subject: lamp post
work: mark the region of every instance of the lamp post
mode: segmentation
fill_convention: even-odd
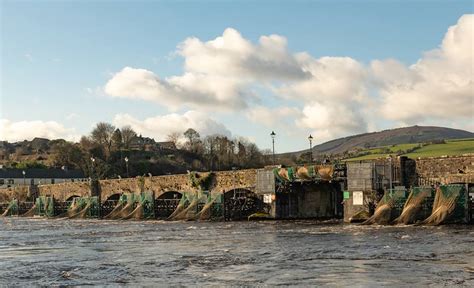
[[[313,160],[313,155],[312,146],[312,142],[313,138],[311,134],[310,134],[308,138],[310,147],[310,164],[312,164]]]
[[[92,163],[91,170],[91,177],[89,178],[93,179],[94,173],[94,168],[95,160],[97,160],[93,157],[90,158],[90,159]]]
[[[23,175],[23,181],[24,179],[23,184],[24,185],[26,185],[26,178],[25,177],[26,173],[23,169],[22,173]]]
[[[129,161],[128,157],[125,157],[124,159],[126,164],[126,168],[127,178],[129,178],[129,172],[128,161]]]
[[[272,149],[273,161],[273,165],[275,165],[275,138],[276,134],[273,130],[270,135],[272,139]]]

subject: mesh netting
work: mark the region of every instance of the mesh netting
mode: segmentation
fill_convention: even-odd
[[[389,224],[391,220],[392,212],[393,207],[394,208],[395,204],[395,200],[392,196],[390,192],[386,192],[382,198],[378,203],[376,207],[376,209],[373,215],[368,219],[362,223],[363,225],[376,224],[384,225],[385,224]]]
[[[319,180],[330,181],[333,177],[334,170],[334,166],[330,165],[313,165],[309,166],[304,166],[300,167],[276,168],[272,170],[276,179],[281,182],[292,182],[296,180]]]
[[[35,203],[36,211],[35,210],[36,215],[48,217],[53,217],[54,215],[54,199],[51,197],[45,196],[41,196],[37,198]]]
[[[19,211],[18,210],[18,201],[17,199],[13,199],[9,204],[6,209],[1,216],[3,217],[10,216],[17,216]]]
[[[175,210],[168,218],[168,220],[174,220],[174,218],[182,212],[190,202],[190,196],[187,195],[187,193],[182,193],[182,196]]]
[[[422,224],[433,225],[437,225],[448,222],[461,222],[465,220],[465,214],[466,200],[465,193],[466,193],[464,185],[442,185],[437,188],[433,204],[432,213],[429,217],[422,222]]]
[[[422,212],[423,206],[431,197],[433,193],[433,189],[430,187],[413,187],[411,190],[409,195],[403,207],[403,211],[398,218],[394,220],[394,224],[410,224],[414,223],[420,219],[420,215],[424,215],[420,212]]]
[[[74,206],[67,213],[67,218],[71,219],[94,218],[99,216],[99,206],[98,197],[82,197],[78,198],[75,198],[73,202],[75,202]]]

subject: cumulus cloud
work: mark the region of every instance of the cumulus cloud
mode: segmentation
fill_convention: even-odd
[[[233,109],[246,107],[245,99],[249,97],[238,89],[239,84],[237,81],[218,76],[207,76],[198,74],[188,73],[178,76],[162,79],[152,72],[144,69],[138,69],[126,67],[117,73],[108,82],[105,87],[105,93],[113,97],[137,99],[156,102],[160,104],[168,107],[172,110],[176,110],[182,106],[216,108]]]
[[[119,114],[115,116],[113,121],[114,125],[121,127],[121,126],[130,125],[137,133],[155,138],[158,141],[165,141],[168,135],[175,132],[182,133],[189,128],[193,128],[203,136],[218,134],[230,137],[232,133],[221,123],[216,121],[208,116],[207,114],[195,111],[188,111],[187,113],[181,114],[174,113],[166,115],[152,117],[141,120],[134,117],[128,114]]]
[[[287,99],[298,100],[304,103],[304,107],[296,121],[298,127],[311,130],[318,135],[318,139],[329,139],[354,133],[367,131],[367,123],[363,116],[364,106],[371,104],[368,95],[368,75],[367,70],[360,62],[348,57],[324,57],[316,59],[305,53],[300,53],[297,58],[303,69],[311,74],[309,78],[276,88],[276,93]]]
[[[61,124],[54,121],[25,121],[13,122],[7,119],[0,119],[0,140],[12,142],[27,140],[31,140],[36,137],[52,139],[60,138],[72,141],[77,141],[80,137],[75,134],[75,130],[73,129],[66,128]]]
[[[428,52],[414,64],[408,67],[395,60],[373,61],[370,68],[375,79],[380,82],[381,110],[382,117],[406,123],[418,123],[423,120],[444,119],[465,119],[473,121],[474,113],[474,85],[473,72],[474,62],[473,55],[474,15],[464,15],[458,20],[457,24],[449,28],[439,48]]]
[[[427,52],[413,65],[407,66],[396,59],[376,60],[367,65],[349,57],[326,57],[316,58],[305,52],[293,53],[288,50],[287,38],[279,35],[261,36],[256,44],[245,38],[235,29],[226,29],[221,36],[206,42],[195,37],[188,38],[178,45],[176,55],[184,58],[184,71],[182,75],[161,77],[149,70],[126,67],[114,74],[104,87],[105,93],[111,96],[157,102],[173,111],[189,107],[194,110],[231,111],[242,111],[253,122],[268,126],[280,125],[289,131],[296,128],[302,131],[311,131],[328,139],[376,129],[379,122],[383,126],[414,123],[423,124],[472,121],[474,108],[473,53],[473,39],[474,15],[463,15],[457,24],[449,28],[438,48]],[[161,137],[169,132],[161,132],[151,125],[146,125],[147,120],[152,122],[168,120],[169,115],[140,121],[136,119],[138,129],[149,130]],[[281,107],[269,108],[268,103],[276,100]],[[169,114],[180,119],[187,114]],[[191,126],[187,119],[182,126]],[[132,117],[127,114],[119,117]]]
[[[315,102],[304,107],[302,115],[296,122],[298,127],[305,127],[311,129],[316,136],[319,142],[330,140],[336,137],[358,133],[367,132],[367,125],[363,116],[357,111],[352,111],[349,107],[342,105],[325,105]]]
[[[194,37],[187,39],[178,46],[177,54],[182,56],[185,60],[185,74],[163,78],[148,70],[126,67],[114,75],[105,86],[105,93],[113,97],[131,98],[157,102],[174,110],[182,106],[227,110],[237,110],[245,108],[256,98],[248,86],[264,84],[260,82],[279,80],[288,81],[305,78],[309,76],[299,64],[295,56],[288,52],[286,38],[276,35],[262,36],[256,46],[247,40],[236,30],[229,28],[224,31],[223,35],[212,40],[204,42]]]

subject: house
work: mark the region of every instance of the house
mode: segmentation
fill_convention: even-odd
[[[0,188],[5,188],[17,186],[28,185],[32,185],[51,184],[67,182],[88,181],[84,174],[81,170],[55,169],[37,169],[39,168],[22,169],[2,168],[0,171]]]
[[[130,149],[133,150],[153,151],[156,147],[156,143],[154,139],[147,137],[143,137],[140,135],[133,138],[130,143]]]

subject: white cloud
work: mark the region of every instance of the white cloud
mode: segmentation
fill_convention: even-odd
[[[208,116],[204,113],[193,111],[189,111],[183,114],[178,114],[174,113],[166,115],[152,117],[140,120],[128,114],[119,114],[114,117],[113,124],[119,127],[129,125],[139,134],[154,138],[157,141],[165,141],[168,135],[174,132],[183,133],[189,128],[192,128],[199,132],[202,137],[209,135],[218,134],[230,137],[231,133],[223,124],[216,121]]]
[[[297,127],[306,130],[310,129],[320,139],[329,140],[334,138],[367,131],[367,123],[363,112],[370,103],[368,95],[368,76],[366,68],[360,62],[348,57],[324,57],[316,59],[305,53],[300,53],[297,58],[304,70],[310,72],[312,77],[286,85],[276,89],[276,93],[287,99],[298,100],[304,103],[304,107],[296,121]]]
[[[439,48],[426,53],[415,64],[408,66],[395,59],[373,60],[369,66],[349,57],[327,57],[315,58],[306,52],[292,53],[288,50],[287,39],[279,35],[261,36],[257,43],[253,43],[234,29],[228,28],[217,38],[207,41],[192,37],[179,44],[175,54],[184,58],[184,74],[162,78],[149,70],[126,67],[114,75],[105,86],[105,93],[113,97],[129,98],[155,102],[174,110],[187,108],[217,112],[244,110],[245,115],[254,122],[266,126],[281,125],[288,131],[300,130],[296,133],[312,131],[327,140],[375,129],[379,126],[386,128],[399,122],[405,124],[457,123],[472,122],[474,110],[473,49],[474,15],[463,15],[457,24],[449,28]],[[137,126],[162,136],[166,134],[149,125],[145,125],[146,119]],[[267,102],[276,101],[281,107],[269,108]],[[179,118],[185,115],[171,114]],[[169,119],[162,116],[158,120]]]
[[[12,142],[27,140],[31,140],[36,137],[52,139],[56,139],[60,138],[72,141],[77,141],[80,137],[75,134],[75,130],[67,128],[55,121],[26,121],[12,122],[7,119],[0,119],[0,140]]]
[[[289,128],[295,124],[294,121],[295,117],[300,116],[301,113],[300,110],[294,107],[282,107],[270,108],[263,106],[258,106],[251,109],[247,112],[247,118],[256,123],[269,127],[273,127],[273,129],[277,129],[277,127]]]
[[[300,127],[312,129],[313,133],[317,138],[318,142],[323,142],[342,136],[350,135],[356,133],[362,133],[367,131],[367,125],[363,116],[357,111],[352,111],[349,107],[342,105],[324,105],[314,102],[313,104],[305,106],[302,115],[296,122],[298,127]]]
[[[196,38],[188,38],[178,46],[177,54],[185,58],[185,71],[183,75],[161,78],[151,71],[127,67],[116,73],[107,83],[104,90],[109,96],[153,101],[168,107],[172,110],[176,110],[182,106],[224,110],[237,110],[245,108],[253,101],[255,97],[248,86],[264,84],[260,82],[280,80],[288,81],[305,78],[310,75],[301,68],[296,58],[287,51],[287,39],[278,35],[262,36],[256,45],[243,38],[238,31],[229,28],[224,31],[223,35],[207,42],[203,42]]]
[[[371,65],[371,70],[376,80],[381,83],[380,94],[382,103],[381,108],[382,117],[406,123],[418,123],[424,120],[436,121],[436,119],[465,119],[469,121],[474,121],[474,84],[473,73],[474,61],[473,57],[474,51],[473,43],[474,27],[474,15],[464,15],[459,20],[457,24],[449,28],[445,35],[440,48],[427,52],[418,62],[408,67],[395,60],[373,61]]]

